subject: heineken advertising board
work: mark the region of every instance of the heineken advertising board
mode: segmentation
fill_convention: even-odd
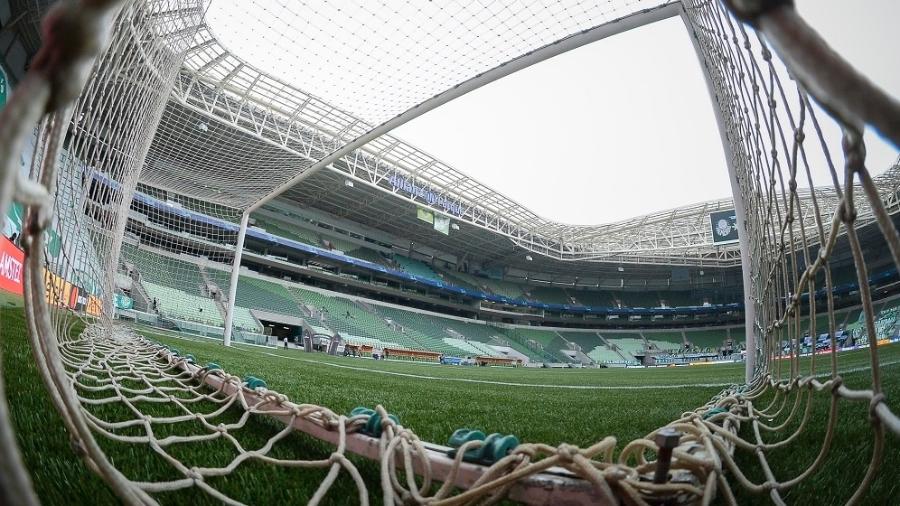
[[[738,242],[738,230],[736,214],[734,210],[721,211],[710,213],[710,222],[713,238],[713,243],[718,244]]]

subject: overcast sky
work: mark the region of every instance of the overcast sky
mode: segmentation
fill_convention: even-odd
[[[582,47],[487,85],[402,126],[394,134],[525,205],[544,217],[575,224],[600,224],[656,211],[731,195],[721,145],[701,71],[681,19],[674,18]],[[897,24],[900,20],[900,0],[797,0],[799,11],[835,48],[877,84],[897,98],[900,94],[900,67],[897,54]],[[878,174],[897,158],[897,150],[869,133],[867,139],[869,169]],[[836,128],[829,130],[833,146],[839,146]],[[816,178],[825,183],[826,172],[818,166]]]

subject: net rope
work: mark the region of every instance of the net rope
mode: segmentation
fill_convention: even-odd
[[[429,448],[412,430],[390,419],[384,406],[375,408],[383,423],[374,453],[380,483],[367,483],[350,454],[370,416],[347,417],[320,406],[291,402],[286,396],[262,387],[252,389],[237,376],[198,365],[114,322],[112,299],[126,277],[167,294],[165,279],[196,285],[192,301],[208,298],[216,268],[183,260],[218,245],[225,260],[236,239],[233,233],[192,228],[176,241],[164,229],[184,229],[186,221],[133,202],[133,194],[155,195],[181,209],[193,209],[233,224],[241,213],[230,193],[220,200],[195,198],[178,181],[140,179],[154,133],[166,113],[167,93],[178,80],[178,69],[202,20],[202,5],[186,0],[179,2],[87,2],[64,5],[48,15],[46,49],[3,113],[0,129],[3,186],[0,209],[13,200],[27,206],[24,229],[26,309],[32,347],[43,380],[73,442],[73,449],[128,504],[155,504],[160,493],[189,488],[230,505],[254,501],[215,479],[236,473],[253,461],[284,468],[318,469],[324,475],[310,503],[320,503],[345,473],[363,505],[378,488],[384,503],[491,504],[509,495],[528,502],[527,482],[556,466],[584,481],[583,498],[606,503],[648,504],[659,501],[708,504],[716,498],[736,505],[736,487],[784,503],[783,495],[819,470],[833,448],[840,404],[864,403],[871,432],[869,465],[847,502],[860,503],[880,470],[887,431],[900,435],[900,420],[888,407],[882,386],[877,341],[879,333],[867,262],[854,224],[861,206],[870,207],[896,267],[900,267],[900,237],[866,166],[860,124],[837,115],[844,139],[840,156],[828,142],[806,86],[790,81],[762,34],[741,23],[720,2],[684,1],[683,7],[720,111],[745,213],[741,218],[749,249],[756,349],[749,350],[757,364],[752,383],[729,388],[666,426],[683,434],[672,456],[672,479],[654,484],[660,429],[619,448],[612,436],[586,448],[524,443],[458,490],[464,452],[482,443],[467,442],[447,469],[437,474]],[[868,344],[871,385],[862,390],[845,386],[837,351],[834,285],[830,263],[839,241],[845,241],[855,263],[863,325],[858,341]],[[817,457],[798,473],[788,477],[777,476],[770,452],[790,446],[815,423],[810,414],[816,398],[828,396],[830,406]],[[27,504],[38,504],[7,421],[9,398],[0,385],[0,481],[3,493]],[[159,456],[168,478],[143,479],[114,465],[107,450],[113,443],[142,450],[137,454]],[[72,332],[73,313],[54,309],[65,296],[65,280],[77,277],[95,299],[83,333]],[[800,193],[813,187],[812,166],[827,165],[838,201],[830,220],[823,220],[817,191],[810,191],[815,216],[805,216]],[[804,320],[815,337],[818,310],[827,314],[831,348],[825,368],[814,352],[805,370],[801,363]],[[224,441],[228,456],[206,465],[179,458],[178,447]],[[34,124],[36,135],[28,178],[17,169],[14,157]],[[336,444],[301,456],[292,440],[299,430]],[[755,456],[764,478],[754,482],[737,456],[743,451]],[[153,247],[154,255],[136,272],[136,259]],[[247,428],[266,433],[246,444]],[[52,228],[63,246],[52,246]],[[214,196],[215,187],[195,192]]]

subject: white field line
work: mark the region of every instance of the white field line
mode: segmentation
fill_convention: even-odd
[[[692,387],[725,387],[734,385],[734,382],[720,383],[699,383],[677,384],[612,386],[608,385],[576,385],[542,384],[496,381],[465,378],[440,377],[374,369],[362,367],[337,364],[275,354],[268,352],[262,352],[266,355],[291,360],[324,365],[333,367],[367,372],[371,373],[438,381],[449,381],[507,386],[563,389],[578,390],[639,390]],[[871,366],[863,366],[838,371],[842,374],[852,373],[870,370]],[[900,359],[879,364],[881,368],[900,364]],[[831,373],[818,373],[816,377],[828,377]]]
[[[294,357],[290,357],[267,352],[263,352],[263,354],[284,359],[304,362],[371,373],[438,381],[450,381],[507,386],[585,390],[640,390],[687,387],[722,387],[729,386],[736,383],[700,383],[678,384],[652,385],[615,386],[593,385],[576,385],[542,384],[496,381],[465,378],[440,377],[383,370],[338,364]]]
[[[715,383],[694,383],[653,385],[649,384],[612,386],[613,385],[581,385],[543,384],[482,380],[467,378],[442,377],[389,371],[356,366],[352,366],[276,354],[269,352],[260,352],[261,354],[284,359],[364,372],[394,376],[436,381],[446,381],[507,386],[578,390],[641,390],[696,387],[716,387],[720,388],[735,385],[735,382]],[[839,374],[855,373],[870,370],[871,366],[862,366],[846,369],[839,369]],[[878,367],[882,368],[900,364],[900,360],[881,362]],[[186,340],[197,340],[193,338],[202,336],[173,336],[174,338]],[[829,372],[822,372],[814,376],[818,378],[831,376]],[[262,346],[243,343],[234,343],[258,348]],[[246,351],[257,351],[249,347]]]

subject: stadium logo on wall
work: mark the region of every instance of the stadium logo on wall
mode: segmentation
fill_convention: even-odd
[[[392,187],[393,191],[402,191],[413,198],[418,198],[430,205],[441,209],[445,212],[457,216],[461,216],[463,212],[461,204],[453,201],[426,186],[417,185],[414,180],[399,175],[395,172],[388,180]]]
[[[730,243],[738,241],[738,231],[736,214],[733,210],[715,212],[710,214],[710,222],[713,238],[713,243],[717,244],[722,243]]]

